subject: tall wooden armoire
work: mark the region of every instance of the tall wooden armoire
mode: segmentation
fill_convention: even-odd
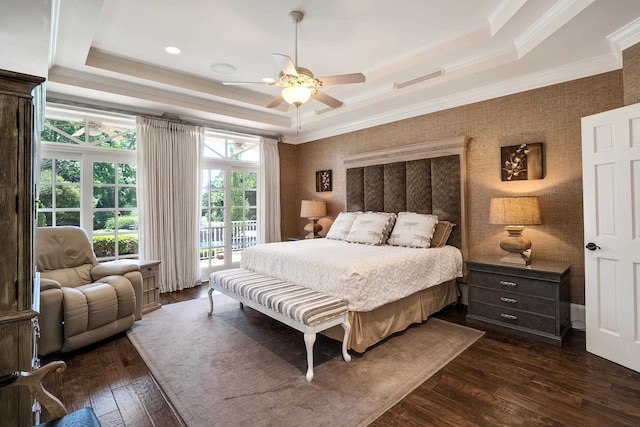
[[[35,169],[34,114],[32,91],[43,82],[43,78],[8,71],[0,70],[0,304],[0,376],[17,371],[30,371],[36,360],[34,331],[37,326],[37,317],[39,306],[39,287],[34,273],[33,240],[35,209]],[[10,387],[0,390],[0,424],[12,426],[33,426],[32,399],[28,390]]]

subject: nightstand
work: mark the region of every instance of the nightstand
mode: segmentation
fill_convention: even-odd
[[[570,264],[547,261],[532,261],[531,265],[524,267],[500,263],[499,257],[484,256],[466,260],[469,290],[467,323],[493,327],[561,346],[565,335],[571,327],[569,302],[570,284],[569,278]]]
[[[145,314],[161,307],[160,300],[160,292],[158,280],[158,272],[161,261],[153,260],[135,260],[140,267],[140,271],[142,275],[143,283],[143,289],[142,296],[143,294],[142,313]]]

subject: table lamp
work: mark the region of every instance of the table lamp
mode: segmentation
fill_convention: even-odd
[[[322,237],[318,234],[322,229],[322,225],[318,224],[318,219],[327,215],[326,206],[326,202],[322,201],[303,200],[301,204],[301,211],[300,216],[309,220],[309,223],[303,229],[309,233],[304,237],[310,239]]]
[[[508,233],[508,237],[501,241],[500,246],[501,248],[509,253],[501,259],[501,262],[526,266],[530,264],[531,258],[523,253],[531,248],[531,241],[522,235],[525,225],[532,225],[541,224],[541,217],[538,197],[532,196],[527,196],[523,197],[492,198],[490,206],[490,223],[506,225],[505,229]]]

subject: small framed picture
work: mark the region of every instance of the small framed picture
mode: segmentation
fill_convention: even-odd
[[[316,192],[321,192],[332,191],[332,170],[325,170],[321,171],[316,171]]]
[[[535,180],[544,178],[543,161],[543,143],[532,143],[501,147],[501,181]]]

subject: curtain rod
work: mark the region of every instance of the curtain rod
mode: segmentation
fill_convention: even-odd
[[[228,125],[223,125],[217,122],[200,119],[182,119],[179,115],[171,113],[163,113],[159,116],[142,112],[111,107],[101,106],[53,98],[47,98],[48,103],[96,111],[100,111],[131,116],[138,116],[146,118],[169,121],[174,123],[206,127],[222,131],[238,134],[247,134],[253,136],[275,139],[279,142],[283,142],[283,135],[279,134],[264,134],[258,133],[254,130],[244,128],[240,126],[236,127],[231,127]]]

